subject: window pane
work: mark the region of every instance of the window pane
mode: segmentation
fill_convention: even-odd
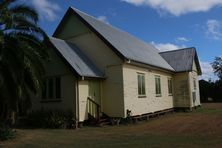
[[[172,94],[172,79],[170,77],[168,80],[168,94]]]
[[[194,90],[196,90],[196,79],[193,79],[193,82]]]
[[[155,78],[155,82],[156,94],[158,94],[158,83],[157,85],[158,81],[157,83],[157,78]]]
[[[158,76],[156,76],[155,79],[156,93],[156,94],[160,95],[161,93],[161,84],[160,77]]]
[[[53,85],[53,79],[51,77],[48,82],[48,92],[49,90],[48,94],[48,98],[51,99],[53,98],[53,87],[54,83]]]
[[[56,97],[57,99],[61,98],[61,79],[62,78],[58,77],[56,79],[56,87],[55,85],[56,89]]]
[[[145,95],[146,94],[145,91],[145,78],[144,74],[138,74],[137,78],[138,76],[138,95]]]
[[[161,79],[157,78],[158,82],[158,94],[161,94],[160,85],[160,80]]]
[[[42,99],[46,99],[46,97],[47,85],[46,86],[47,82],[46,79],[43,83],[42,94]]]
[[[142,81],[141,79],[142,83],[142,95],[145,95],[145,78],[143,74],[142,76]]]

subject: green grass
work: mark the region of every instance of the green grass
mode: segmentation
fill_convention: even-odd
[[[222,147],[222,104],[218,104],[220,105],[216,107],[211,107],[205,106],[201,108],[190,113],[176,113],[155,119],[149,121],[131,125],[125,125],[99,128],[95,127],[86,127],[76,130],[61,130],[39,129],[17,129],[17,138],[13,140],[2,143],[0,146],[7,147],[25,148],[36,147],[51,147],[58,148],[56,147],[77,148],[121,148],[128,147],[126,148],[151,147],[193,147],[191,148],[200,147],[207,147],[218,148]]]
[[[194,112],[195,113],[208,114],[212,114],[216,115],[217,114],[221,114],[222,112],[222,106],[219,105],[222,103],[216,103],[218,104],[212,103],[207,103],[209,104],[205,104],[201,107],[197,108]]]
[[[203,108],[198,108],[195,112],[195,113],[208,114],[220,114],[222,111],[222,109],[218,109],[210,108],[207,109],[202,107]]]
[[[111,148],[120,148],[125,147],[129,148],[142,147],[170,147],[174,146],[179,147],[209,147],[209,143],[213,147],[217,146],[217,144],[221,144],[221,139],[217,139],[212,140],[205,136],[192,135],[171,134],[167,135],[159,133],[155,134],[151,133],[141,134],[120,134],[116,135],[112,133],[113,134],[109,135],[105,134],[105,132],[111,132],[112,128],[107,128],[104,131],[103,129],[104,135],[102,136],[94,129],[84,129],[80,131],[76,131],[68,132],[64,130],[38,130],[38,132],[32,130],[32,131],[27,130],[21,131],[19,136],[23,136],[22,133],[26,134],[32,132],[36,134],[33,138],[29,138],[25,141],[16,142],[11,146],[13,147],[15,146],[19,148],[52,147],[75,147],[79,148],[81,147],[85,147],[104,148],[102,147]],[[97,134],[96,138],[90,136],[96,136],[93,134]],[[6,146],[10,147],[10,145]],[[101,129],[96,129],[99,130]]]

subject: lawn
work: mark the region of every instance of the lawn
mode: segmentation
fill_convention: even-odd
[[[203,147],[222,148],[222,104],[203,104],[202,108],[200,108],[192,112],[188,113],[175,113],[163,116],[156,119],[151,120],[147,122],[139,123],[131,125],[126,125],[107,127],[97,128],[99,127],[86,127],[76,130],[62,130],[40,129],[17,129],[17,138],[13,140],[0,143],[0,146],[9,148],[12,147],[20,148],[51,147],[62,147],[91,148],[112,148],[125,147],[129,148],[148,147],[193,147],[191,148],[199,147]]]

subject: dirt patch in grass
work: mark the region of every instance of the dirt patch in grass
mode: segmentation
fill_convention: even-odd
[[[18,135],[16,139],[2,143],[0,145],[4,147],[22,147],[20,148],[31,147],[90,147],[97,148],[104,147],[108,148],[115,147],[115,148],[120,147],[134,148],[135,147],[165,147],[209,147],[218,148],[222,147],[222,104],[203,104],[203,107],[193,111],[189,113],[175,113],[151,120],[147,122],[142,122],[137,124],[129,125],[125,125],[110,127],[97,128],[91,127],[85,127],[81,129],[75,130],[50,130],[42,129],[28,130],[18,129],[17,131]]]
[[[222,103],[203,103],[202,106],[203,108],[210,109],[221,109],[222,111]]]

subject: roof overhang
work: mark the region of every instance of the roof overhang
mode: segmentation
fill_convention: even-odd
[[[198,75],[202,75],[202,72],[199,60],[196,49],[197,48],[193,47],[195,50],[194,60],[197,68],[197,71]]]

